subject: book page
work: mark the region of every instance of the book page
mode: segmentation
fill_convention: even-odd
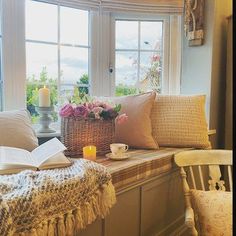
[[[17,148],[10,147],[0,146],[0,164],[17,165],[25,166],[23,165],[30,166],[34,166],[34,163],[31,156],[31,153],[26,150]]]
[[[0,175],[13,174],[18,173],[22,171],[27,169],[30,170],[35,170],[36,172],[37,168],[37,167],[22,165],[17,165],[19,164],[15,165],[5,164],[0,164]]]
[[[57,138],[53,138],[46,142],[41,145],[35,149],[31,152],[32,158],[36,166],[38,167],[48,159],[53,156],[65,150],[66,148]]]
[[[40,169],[42,170],[43,169],[55,168],[64,167],[70,166],[72,163],[62,152],[60,153],[59,153],[51,157],[41,164],[39,168]]]

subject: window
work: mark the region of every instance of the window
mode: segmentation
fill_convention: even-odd
[[[58,108],[76,87],[82,92],[97,96],[110,96],[132,94],[153,89],[169,94],[178,94],[180,89],[181,49],[182,24],[180,6],[168,11],[169,7],[162,8],[157,0],[155,9],[150,9],[150,6],[123,3],[117,4],[111,3],[107,4],[106,1],[68,0],[59,1],[51,0],[25,0],[23,1],[14,1],[14,5],[9,1],[2,1],[2,11],[4,19],[2,26],[3,32],[1,49],[3,54],[2,63],[2,78],[4,78],[3,88],[4,92],[3,106],[5,110],[28,108],[35,122],[37,122],[38,116],[35,110],[38,100],[38,89],[45,85],[50,87],[52,104],[57,112]],[[54,116],[56,122],[56,112]]]
[[[33,117],[33,121],[37,122],[38,115],[35,109],[38,99],[38,89],[46,85],[50,88],[51,94],[51,101],[55,108],[73,93],[74,88],[78,88],[80,92],[89,93],[89,56],[90,52],[89,37],[89,11],[35,1],[26,0],[26,15],[25,19],[26,25],[26,63],[27,85],[27,107]],[[55,111],[54,120],[58,119]]]
[[[139,20],[132,20],[116,19],[115,23],[115,92],[116,96],[135,94],[139,92],[144,92],[150,90],[155,90],[159,92],[161,91],[163,52],[163,21],[159,20],[155,21]]]
[[[1,60],[2,62],[1,58],[2,60],[2,35],[1,24],[2,16],[1,12],[2,8],[2,1],[0,0],[0,112],[3,108],[3,85],[2,72],[1,74],[2,69],[2,65]]]

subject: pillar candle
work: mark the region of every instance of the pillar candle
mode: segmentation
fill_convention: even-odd
[[[87,146],[83,147],[83,158],[94,161],[96,160],[96,146]]]
[[[44,86],[44,87],[39,89],[39,107],[50,107],[51,103],[50,105],[50,90]]]

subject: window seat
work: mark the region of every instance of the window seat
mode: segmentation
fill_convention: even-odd
[[[177,152],[188,150],[192,148],[171,148],[163,147],[157,150],[143,150],[139,149],[133,150],[129,150],[130,158],[122,161],[114,161],[108,158],[104,157],[97,157],[97,163],[104,165],[112,175],[112,182],[115,187],[116,191],[121,191],[121,190],[130,186],[135,185],[147,179],[169,171],[170,170],[175,167],[173,159],[174,154],[179,153]]]
[[[86,236],[90,235],[103,236],[118,236],[122,235],[127,236],[154,235],[158,236],[165,235],[183,235],[186,229],[184,225],[184,203],[183,194],[181,190],[181,181],[179,173],[179,169],[174,162],[174,154],[192,148],[163,148],[156,150],[129,150],[130,158],[122,161],[114,161],[104,157],[97,157],[97,162],[106,167],[112,176],[112,182],[116,189],[117,203],[111,208],[110,213],[103,219],[98,219],[86,228],[80,232],[78,236]]]

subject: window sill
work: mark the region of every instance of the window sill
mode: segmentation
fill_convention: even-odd
[[[60,123],[58,122],[56,123],[54,123],[50,124],[50,128],[56,131],[53,133],[42,133],[38,131],[40,127],[40,124],[34,124],[32,125],[34,130],[35,130],[37,138],[47,138],[60,137],[61,135],[60,127]]]

